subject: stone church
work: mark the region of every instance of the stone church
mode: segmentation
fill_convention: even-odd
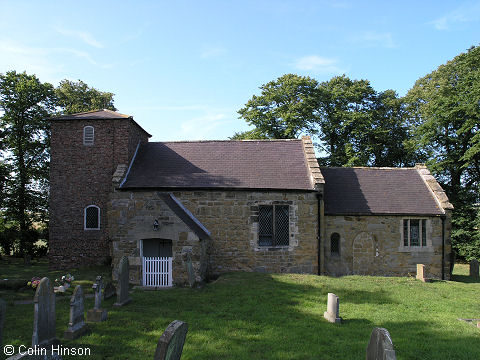
[[[109,263],[116,266],[123,256],[129,257],[131,282],[143,286],[162,287],[202,281],[225,272],[234,271],[323,274],[335,276],[358,274],[402,276],[415,272],[417,263],[426,264],[430,277],[448,279],[450,275],[451,205],[442,189],[426,167],[420,164],[413,168],[375,168],[319,167],[310,137],[294,140],[205,141],[149,142],[150,135],[130,116],[107,110],[99,110],[54,118],[51,122],[50,262],[53,267]]]

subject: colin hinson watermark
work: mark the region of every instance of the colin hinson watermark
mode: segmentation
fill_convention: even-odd
[[[24,355],[39,356],[51,354],[53,355],[68,356],[91,356],[91,349],[87,347],[65,347],[59,344],[57,345],[52,345],[49,347],[42,347],[38,346],[30,347],[23,345],[16,347],[12,345],[4,345],[3,350],[5,355],[10,356],[17,354]]]

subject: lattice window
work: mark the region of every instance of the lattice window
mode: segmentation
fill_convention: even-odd
[[[94,205],[89,205],[91,206],[86,207],[84,211],[84,229],[87,230],[96,230],[100,229],[100,208]]]
[[[331,242],[330,247],[331,255],[340,255],[340,235],[337,233],[333,233],[331,236]]]
[[[92,146],[94,143],[94,127],[92,126],[85,126],[83,130],[83,144],[87,146]]]
[[[259,207],[259,246],[289,246],[289,205],[263,205]]]
[[[426,219],[403,219],[403,242],[404,246],[410,246],[414,247],[423,246],[427,246]]]

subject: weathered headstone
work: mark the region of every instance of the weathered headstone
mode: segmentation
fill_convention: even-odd
[[[81,285],[77,285],[71,298],[70,303],[70,317],[68,327],[64,334],[64,338],[71,340],[75,339],[83,335],[87,330],[87,326],[85,322],[84,311],[84,300],[83,291]]]
[[[394,349],[392,340],[389,333],[386,329],[382,328],[374,328],[371,334],[370,340],[367,347],[366,352],[366,360],[396,360],[396,355]]]
[[[56,337],[55,295],[52,284],[48,278],[44,277],[38,284],[34,298],[34,328],[32,338],[32,346],[44,347],[59,343],[58,339]]]
[[[339,297],[332,293],[328,293],[327,310],[324,314],[324,318],[333,323],[341,323],[342,319],[339,316]]]
[[[191,257],[191,253],[187,251],[186,256],[186,262],[188,278],[189,286],[192,287],[195,285],[196,279],[194,270]]]
[[[103,300],[106,300],[116,295],[116,289],[112,282],[111,281],[107,283],[104,290],[104,296]]]
[[[95,291],[95,303],[93,309],[88,310],[87,315],[87,322],[99,322],[107,320],[107,310],[101,308],[102,295],[103,291],[102,277],[97,275],[96,279],[96,283],[94,283],[92,287]]]
[[[420,280],[423,282],[427,282],[426,273],[425,265],[423,264],[417,264],[417,270],[416,279]]]
[[[477,259],[474,259],[470,261],[470,276],[474,278],[479,278],[479,263]]]
[[[0,301],[0,350],[4,348],[2,346],[3,332],[3,328],[6,315],[6,304],[1,298]]]
[[[178,320],[175,320],[168,326],[158,341],[156,351],[154,356],[154,360],[180,360],[182,353],[185,340],[188,329],[188,324]]]
[[[112,305],[117,306],[123,306],[127,304],[132,300],[129,295],[129,263],[128,258],[124,256],[120,261],[119,266],[118,273],[117,296],[117,301]]]

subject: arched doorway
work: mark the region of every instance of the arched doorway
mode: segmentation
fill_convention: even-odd
[[[371,267],[374,262],[375,258],[375,253],[374,240],[371,234],[364,232],[360,232],[355,238],[353,242],[353,274],[367,274],[371,273]]]

